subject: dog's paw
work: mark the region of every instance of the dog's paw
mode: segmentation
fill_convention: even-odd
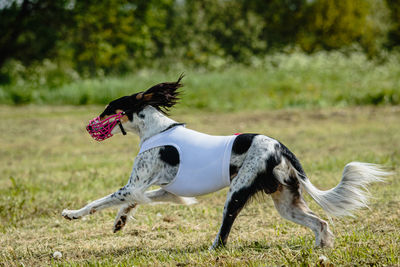
[[[125,225],[127,221],[127,216],[125,215],[123,215],[119,217],[115,222],[113,228],[113,233],[117,233],[116,232],[121,230]]]
[[[208,250],[211,251],[217,250],[221,249],[225,247],[225,243],[223,242],[222,241],[218,236],[214,241],[212,245],[210,246]]]
[[[208,251],[214,251],[218,250],[222,248],[221,246],[215,246],[214,244],[212,245],[208,248]]]
[[[219,250],[225,247],[224,246],[224,245],[220,243],[216,243],[214,242],[208,249],[208,251],[212,251]]]
[[[65,209],[63,210],[61,215],[66,219],[70,220],[75,219],[79,219],[82,217],[78,215],[76,211],[72,210],[69,210]]]

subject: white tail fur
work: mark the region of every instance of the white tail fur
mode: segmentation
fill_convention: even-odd
[[[307,192],[328,214],[339,217],[342,216],[353,216],[353,211],[363,207],[368,207],[368,201],[369,193],[367,189],[367,185],[373,182],[379,182],[383,181],[385,176],[391,175],[391,173],[383,170],[379,165],[367,163],[355,162],[351,162],[346,165],[343,171],[342,179],[338,185],[330,190],[324,191],[318,189],[312,184],[308,178],[302,175],[297,172],[299,181]]]

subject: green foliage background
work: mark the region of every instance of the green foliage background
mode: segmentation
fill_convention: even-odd
[[[142,89],[164,79],[175,79],[180,72],[202,77],[202,81],[187,80],[199,100],[192,100],[190,92],[188,102],[200,108],[214,109],[211,96],[227,96],[237,103],[238,95],[246,95],[251,100],[255,93],[268,96],[269,102],[254,104],[248,107],[318,106],[354,103],[358,104],[385,103],[398,104],[399,87],[397,79],[400,41],[400,2],[392,0],[348,0],[344,1],[326,0],[252,0],[248,1],[234,0],[90,0],[86,1],[64,0],[12,0],[0,2],[0,103],[17,104],[32,103],[94,104],[107,102],[113,98]],[[272,100],[283,96],[300,97],[296,100]],[[382,76],[369,75],[377,71],[390,72]],[[204,94],[206,86],[219,89]],[[231,104],[229,108],[221,107],[222,110],[231,109],[237,104]],[[289,68],[285,61],[297,64]],[[328,71],[332,71],[327,78],[323,75]],[[334,69],[340,65],[342,73]],[[209,85],[205,79],[212,79]],[[325,70],[315,69],[315,65]],[[349,78],[348,72],[355,76]]]

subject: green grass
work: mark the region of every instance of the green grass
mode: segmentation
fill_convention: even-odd
[[[396,54],[390,55],[387,61],[381,63],[370,61],[361,53],[354,53],[347,56],[338,52],[321,52],[311,55],[306,55],[302,53],[294,53],[289,55],[281,54],[270,55],[264,59],[253,59],[253,67],[235,66],[219,71],[205,71],[181,69],[172,65],[170,72],[163,72],[152,70],[145,70],[123,77],[110,77],[95,79],[77,80],[71,83],[63,85],[50,85],[45,81],[46,74],[42,74],[44,82],[40,84],[40,75],[36,75],[35,81],[17,79],[13,84],[0,86],[0,103],[7,104],[23,104],[30,103],[59,105],[60,104],[78,105],[93,104],[105,104],[119,97],[144,90],[157,83],[176,80],[181,72],[186,72],[184,93],[180,107],[200,110],[217,111],[260,110],[293,107],[315,108],[337,106],[400,104],[400,56]]]
[[[257,132],[278,138],[298,156],[312,182],[320,189],[329,189],[339,182],[343,166],[350,161],[362,161],[380,163],[396,173],[385,182],[371,186],[370,191],[374,197],[371,201],[370,209],[359,211],[356,218],[335,219],[331,227],[336,237],[335,247],[331,249],[313,249],[314,236],[310,230],[282,219],[275,210],[269,197],[252,202],[240,214],[232,229],[227,248],[219,251],[207,252],[220,224],[226,190],[200,197],[199,204],[190,207],[175,205],[142,206],[122,232],[113,235],[112,227],[116,210],[110,209],[78,221],[66,221],[59,215],[64,208],[78,208],[91,201],[113,192],[127,182],[138,147],[138,138],[133,136],[116,136],[99,144],[89,137],[84,128],[88,120],[101,111],[103,107],[95,106],[77,107],[35,106],[13,107],[0,105],[0,130],[3,134],[0,142],[0,266],[41,266],[45,265],[100,266],[176,266],[227,266],[248,265],[253,266],[278,265],[313,266],[318,264],[320,255],[325,255],[331,263],[338,266],[399,265],[400,237],[400,183],[398,177],[400,161],[400,107],[368,107],[270,111],[245,111],[233,113],[188,112],[184,109],[173,112],[175,120],[185,121],[190,128],[213,134],[230,134],[236,132]],[[326,219],[324,212],[307,196],[307,201],[315,212]],[[53,251],[61,251],[63,256],[59,261],[52,258]]]

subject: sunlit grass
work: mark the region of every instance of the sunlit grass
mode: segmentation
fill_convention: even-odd
[[[207,250],[216,234],[220,223],[226,190],[199,198],[199,204],[190,207],[171,205],[142,206],[121,233],[113,234],[111,229],[116,211],[112,209],[89,216],[85,220],[67,221],[60,216],[62,209],[80,207],[91,201],[113,192],[127,182],[135,155],[138,151],[138,138],[133,136],[116,136],[101,143],[94,142],[85,131],[85,124],[103,108],[98,106],[76,107],[36,106],[16,107],[0,106],[0,130],[3,134],[0,143],[0,264],[33,266],[71,264],[76,266],[89,265],[167,266],[172,265],[204,266],[227,265],[317,265],[319,256],[324,255],[335,265],[400,265],[399,255],[400,217],[400,183],[398,177],[400,161],[400,109],[396,107],[373,107],[315,110],[250,111],[230,113],[192,112],[183,109],[173,113],[175,119],[186,122],[188,127],[212,134],[231,134],[235,132],[250,132],[261,133],[277,138],[289,147],[299,158],[312,182],[321,189],[327,189],[336,185],[340,179],[344,165],[353,160],[380,163],[396,173],[384,183],[373,185],[370,189],[373,196],[370,208],[357,213],[357,217],[337,220],[331,226],[336,237],[335,248],[322,250],[313,248],[314,236],[310,230],[282,219],[275,210],[269,197],[252,202],[242,211],[234,225],[227,248],[220,251],[211,252]],[[327,219],[321,209],[307,195],[307,201],[312,209],[323,218]],[[59,260],[52,259],[53,251],[62,251],[63,257]]]

